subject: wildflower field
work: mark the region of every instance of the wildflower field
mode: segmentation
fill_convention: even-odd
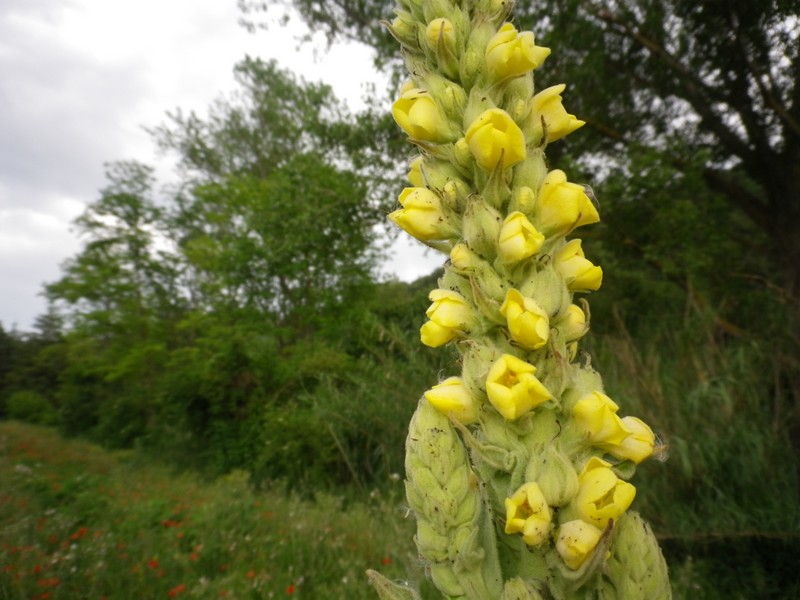
[[[342,497],[326,496],[302,499],[277,491],[255,491],[240,471],[210,482],[151,464],[138,464],[131,455],[114,455],[86,442],[64,440],[49,429],[5,421],[0,426],[0,599],[32,599],[267,598],[375,598],[364,571],[371,568],[401,579],[416,568],[408,522],[396,508],[400,506],[400,483],[395,484],[396,496],[365,494],[362,503],[351,503]]]

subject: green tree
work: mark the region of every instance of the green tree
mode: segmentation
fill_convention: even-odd
[[[567,101],[570,109],[589,123],[584,134],[570,140],[580,145],[580,155],[604,161],[602,171],[615,170],[637,183],[636,173],[630,171],[631,159],[644,150],[658,156],[663,167],[679,175],[703,157],[702,175],[708,190],[724,197],[732,211],[740,211],[762,233],[752,251],[765,253],[773,262],[776,280],[788,298],[796,299],[800,288],[800,130],[800,53],[797,33],[800,22],[800,3],[796,0],[758,0],[754,2],[666,0],[600,2],[596,0],[518,0],[514,8],[521,27],[534,28],[540,43],[557,48],[537,75],[540,87],[568,81]],[[368,43],[377,50],[377,64],[398,66],[396,44],[379,23],[392,17],[392,0],[291,0],[273,0],[268,6],[291,4],[312,29],[324,31],[330,40],[350,39]],[[261,4],[240,1],[247,22],[254,24]],[[694,199],[701,205],[708,193]]]
[[[348,114],[327,86],[306,83],[271,63],[246,57],[234,70],[240,86],[233,96],[216,101],[206,116],[175,114],[153,132],[162,148],[177,155],[182,185],[169,212],[170,229],[181,261],[181,289],[186,291],[190,308],[178,327],[184,340],[170,355],[168,372],[164,376],[164,409],[171,415],[161,423],[179,424],[205,443],[201,454],[218,470],[241,467],[259,470],[261,476],[296,479],[308,464],[306,456],[314,456],[314,466],[324,475],[337,448],[330,437],[311,426],[315,413],[299,398],[300,392],[312,394],[328,372],[347,368],[347,324],[356,321],[364,289],[369,287],[377,256],[375,227],[384,215],[375,185],[367,185],[369,145],[357,142],[366,135],[361,121]]]
[[[138,163],[125,162],[111,164],[107,170],[108,185],[101,192],[100,198],[89,206],[75,221],[76,230],[85,240],[84,250],[64,264],[62,279],[45,286],[49,302],[63,310],[69,327],[69,362],[61,389],[64,423],[69,432],[92,431],[106,441],[124,445],[136,438],[154,417],[155,385],[167,338],[164,328],[173,325],[181,306],[174,255],[158,246],[166,241],[162,212],[153,199],[152,169]]]

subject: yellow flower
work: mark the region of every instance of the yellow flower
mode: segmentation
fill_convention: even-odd
[[[540,545],[547,538],[551,521],[551,511],[538,484],[530,481],[519,488],[512,497],[505,499],[506,517],[505,534],[522,533],[523,541],[530,546]]]
[[[535,300],[524,296],[517,290],[512,288],[507,292],[505,300],[500,309],[501,314],[506,317],[508,326],[512,339],[528,350],[536,350],[545,345],[549,336],[549,323],[547,315]]]
[[[465,425],[478,421],[478,405],[460,377],[450,377],[425,392],[424,396],[432,406],[445,415],[451,414],[456,420]]]
[[[472,318],[472,312],[464,297],[454,291],[439,289],[433,289],[429,295],[429,299],[433,301],[425,313],[430,320],[420,328],[421,340],[424,344],[430,347],[438,347],[450,341],[461,331],[468,328]]]
[[[533,32],[519,33],[511,23],[505,23],[495,35],[489,40],[486,50],[486,59],[487,69],[493,80],[501,80],[522,75],[538,67],[547,57],[551,52],[549,48],[535,46]]]
[[[585,192],[583,186],[568,181],[565,173],[560,170],[553,170],[548,173],[543,182],[538,197],[538,223],[543,232],[549,235],[560,234],[566,234],[580,226],[596,223],[600,220],[597,210]]]
[[[387,217],[411,235],[420,240],[445,239],[443,224],[443,216],[439,198],[434,192],[422,187],[408,187],[403,190],[398,199],[402,208],[391,213]]]
[[[611,519],[616,520],[629,508],[636,494],[635,487],[629,483],[619,479],[605,461],[599,460],[590,460],[583,472],[579,477],[579,490],[575,500],[578,513],[582,519],[602,529],[606,527]]]
[[[422,166],[424,162],[424,158],[422,156],[418,156],[409,163],[410,170],[407,177],[412,186],[421,188],[425,187],[424,177],[422,171]]]
[[[565,280],[570,291],[590,291],[597,290],[601,286],[603,273],[601,267],[595,265],[585,258],[580,239],[573,239],[561,248],[554,256],[555,267]]]
[[[553,142],[583,126],[585,122],[578,119],[573,115],[567,113],[562,103],[561,94],[565,90],[566,84],[559,84],[545,89],[534,96],[531,101],[531,109],[535,116],[536,123],[540,123],[543,118],[545,126],[547,143]]]
[[[595,526],[578,519],[563,523],[559,528],[556,543],[556,549],[568,567],[574,570],[581,566],[596,547],[600,540],[603,532]]]
[[[515,420],[552,397],[550,393],[535,376],[536,368],[532,365],[520,359],[508,354],[503,354],[490,368],[486,381],[486,389],[489,400],[502,416],[508,420]]]
[[[631,433],[625,439],[618,443],[614,444],[598,444],[601,448],[618,458],[629,460],[637,464],[641,462],[652,455],[654,448],[655,440],[655,436],[651,428],[641,420],[635,417],[629,416],[621,419],[623,426]]]
[[[616,414],[619,407],[612,399],[598,390],[581,398],[574,406],[572,412],[578,426],[589,433],[590,440],[594,443],[610,444],[615,446],[619,444],[633,432],[624,426],[622,419]]]
[[[583,310],[575,304],[570,304],[567,308],[566,312],[562,317],[555,325],[563,335],[566,342],[571,342],[579,339],[587,333],[588,329],[586,322],[586,316]]]
[[[435,18],[426,26],[426,37],[429,45],[434,51],[437,48],[440,40],[448,47],[454,47],[456,39],[455,28],[452,22],[445,18]]]
[[[492,171],[500,164],[503,168],[507,168],[525,159],[526,155],[525,139],[520,128],[503,109],[494,108],[484,111],[469,127],[464,137],[473,156],[480,167],[487,171]]]
[[[511,213],[505,218],[499,234],[498,252],[504,262],[512,264],[533,256],[541,247],[545,238],[530,222],[522,212],[516,211]]]
[[[399,99],[395,101],[392,107],[392,114],[395,121],[412,139],[440,143],[452,141],[450,129],[447,125],[446,119],[433,97],[425,90],[418,88],[411,88],[402,93]]]

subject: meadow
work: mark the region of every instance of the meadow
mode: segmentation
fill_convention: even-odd
[[[364,571],[375,568],[391,578],[423,577],[411,544],[412,522],[401,513],[400,482],[356,500],[327,494],[303,498],[279,490],[255,489],[241,470],[209,482],[193,474],[181,474],[151,462],[141,462],[132,453],[111,453],[86,442],[63,439],[50,429],[5,421],[0,424],[0,593],[2,600],[192,598],[375,598]]]

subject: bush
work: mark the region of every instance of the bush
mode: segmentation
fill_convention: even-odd
[[[6,402],[6,413],[9,418],[35,424],[46,425],[55,425],[58,421],[58,414],[55,408],[48,399],[34,391],[24,390],[11,393]]]

